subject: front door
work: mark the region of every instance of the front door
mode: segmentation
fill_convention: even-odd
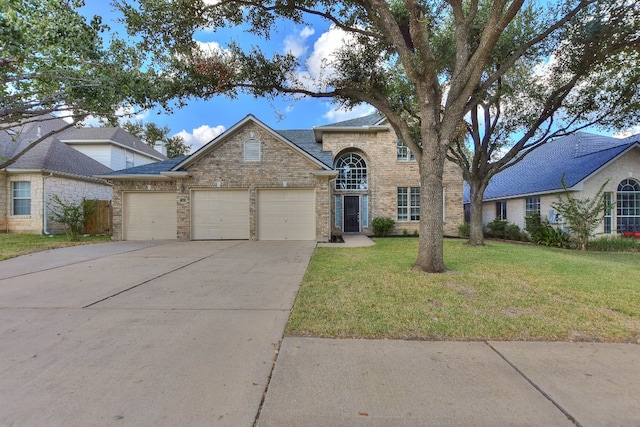
[[[344,232],[360,232],[359,213],[360,200],[359,196],[344,196]]]

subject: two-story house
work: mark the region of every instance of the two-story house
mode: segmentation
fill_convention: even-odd
[[[388,217],[397,221],[395,233],[412,233],[419,228],[420,212],[419,208],[420,192],[418,166],[408,149],[402,145],[384,118],[377,114],[313,129],[276,131],[249,115],[190,156],[98,175],[114,183],[113,206],[114,240],[166,239],[205,240],[215,239],[300,240],[329,241],[333,233],[372,233],[371,222],[374,217]],[[447,164],[444,182],[445,205],[443,215],[445,234],[456,235],[458,226],[463,222],[462,179],[460,169],[455,164]]]

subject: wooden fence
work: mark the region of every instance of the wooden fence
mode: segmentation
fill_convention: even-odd
[[[98,200],[97,203],[96,208],[92,215],[88,217],[87,221],[84,228],[84,233],[92,235],[104,235],[102,234],[111,235],[112,233],[112,209],[111,202],[107,200]]]

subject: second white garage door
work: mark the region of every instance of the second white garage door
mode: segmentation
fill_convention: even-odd
[[[191,209],[192,213],[191,236],[192,240],[217,240],[221,239],[238,240],[249,239],[249,190],[193,190],[191,197]]]
[[[177,204],[176,193],[136,192],[127,192],[123,194],[123,232],[125,240],[143,240],[166,239],[177,239]]]
[[[258,240],[316,240],[315,197],[314,190],[300,189],[280,189],[276,190],[258,190]]]

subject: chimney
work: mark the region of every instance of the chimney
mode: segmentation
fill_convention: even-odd
[[[154,149],[159,152],[166,156],[167,154],[166,146],[164,142],[165,141],[156,141],[154,145]]]

